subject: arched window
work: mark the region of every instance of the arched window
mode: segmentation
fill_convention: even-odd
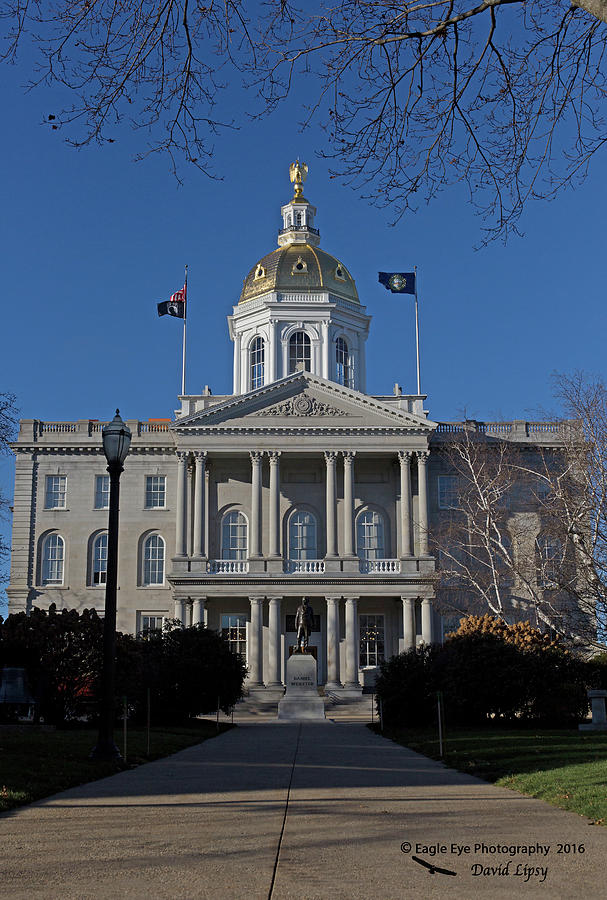
[[[336,371],[337,377],[336,379],[338,383],[348,387],[353,387],[353,371],[352,362],[347,343],[341,336],[336,342]]]
[[[373,510],[364,510],[358,516],[356,522],[356,533],[357,555],[362,560],[385,559],[385,533],[383,517],[377,512]]]
[[[64,578],[64,556],[65,546],[63,538],[57,534],[50,534],[45,538],[42,548],[42,585],[59,585],[63,584]]]
[[[318,559],[317,540],[317,521],[313,513],[301,510],[292,514],[289,520],[288,534],[289,538],[289,559],[295,561],[314,559]]]
[[[561,542],[557,537],[547,534],[540,534],[536,539],[536,549],[537,583],[539,587],[546,588],[554,588],[558,585],[562,562],[562,546]]]
[[[91,581],[92,585],[102,585],[106,583],[107,577],[107,542],[108,538],[107,533],[102,533],[95,538],[92,549],[91,570]]]
[[[253,341],[250,348],[250,389],[253,390],[264,385],[264,343],[261,337],[256,337]]]
[[[236,510],[232,510],[224,515],[222,522],[221,535],[221,558],[224,560],[242,560],[246,559],[247,553],[247,521],[243,513]]]
[[[304,331],[296,331],[291,336],[289,342],[289,374],[299,371],[311,371],[311,344],[309,336]]]
[[[165,543],[162,537],[157,534],[151,534],[145,539],[143,550],[143,584],[147,586],[164,584],[165,547]]]

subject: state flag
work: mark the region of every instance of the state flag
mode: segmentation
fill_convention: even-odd
[[[416,273],[391,273],[379,272],[379,282],[384,285],[387,289],[394,293],[406,293],[414,295],[416,290],[415,285]]]

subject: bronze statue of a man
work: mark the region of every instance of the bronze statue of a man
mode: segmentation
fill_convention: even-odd
[[[314,614],[307,597],[304,597],[296,612],[295,621],[295,627],[297,635],[297,647],[302,652],[306,652],[308,648],[309,638],[314,626]]]

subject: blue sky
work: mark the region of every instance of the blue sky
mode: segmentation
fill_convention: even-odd
[[[117,127],[115,144],[75,151],[65,144],[62,135],[38,124],[59,102],[52,89],[23,93],[24,70],[5,66],[0,91],[5,139],[0,146],[3,181],[2,251],[5,306],[1,389],[15,391],[21,417],[48,420],[107,419],[118,405],[125,418],[169,417],[174,411],[181,378],[181,323],[156,314],[156,304],[182,285],[184,264],[189,264],[188,391],[199,392],[208,383],[215,394],[231,391],[232,351],[225,320],[238,298],[243,279],[256,260],[275,247],[281,205],[292,196],[287,167],[298,156],[310,165],[305,195],[317,208],[322,247],[349,266],[372,321],[367,349],[368,392],[390,393],[396,380],[409,392],[415,391],[414,317],[411,299],[392,296],[377,281],[377,270],[419,270],[422,385],[432,419],[450,420],[465,413],[478,419],[535,418],[541,408],[552,408],[550,373],[579,369],[605,377],[604,245],[607,184],[604,176],[605,154],[597,158],[587,182],[550,203],[532,203],[520,224],[525,236],[475,252],[481,225],[463,189],[455,187],[390,228],[390,211],[374,209],[328,173],[328,164],[315,155],[324,144],[321,130],[298,131],[302,111],[295,100],[265,121],[248,122],[216,139],[216,171],[224,179],[214,181],[191,169],[179,186],[165,157],[151,157],[139,164],[131,161],[145,136]],[[13,462],[0,458],[0,490],[12,497]]]

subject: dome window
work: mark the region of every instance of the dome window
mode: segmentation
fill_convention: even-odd
[[[336,379],[338,383],[350,388],[353,388],[353,370],[352,361],[347,342],[341,337],[336,340]]]
[[[252,342],[250,350],[250,389],[254,390],[263,386],[264,382],[264,344],[262,338],[258,336]]]
[[[254,277],[255,279],[264,278],[266,275],[266,271],[263,266],[259,264],[256,269]]]
[[[346,279],[345,273],[344,270],[341,265],[338,265],[335,271],[335,278],[338,280],[345,281]]]
[[[291,335],[289,342],[289,374],[301,371],[311,371],[311,344],[309,336],[303,331],[297,331]]]
[[[300,255],[297,260],[294,264],[292,268],[292,275],[307,273],[307,264]]]

